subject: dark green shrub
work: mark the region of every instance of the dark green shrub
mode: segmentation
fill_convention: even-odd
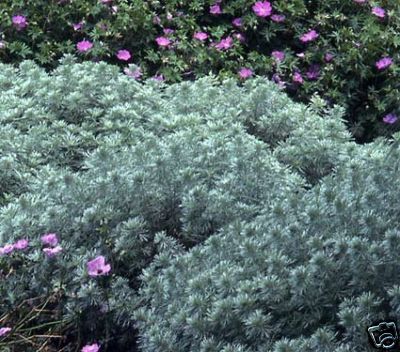
[[[353,0],[309,1],[298,0],[289,2],[282,0],[272,1],[272,14],[264,18],[256,15],[253,9],[256,0],[220,1],[221,14],[210,14],[211,6],[215,5],[214,1],[197,0],[188,2],[178,1],[138,1],[114,0],[105,4],[98,0],[23,1],[5,0],[0,3],[1,33],[0,60],[7,63],[17,63],[24,59],[32,59],[49,69],[55,67],[59,58],[65,53],[76,53],[83,60],[104,60],[109,63],[118,64],[129,74],[139,79],[140,72],[128,67],[129,62],[137,64],[145,78],[161,73],[170,83],[206,75],[211,72],[223,78],[228,76],[237,78],[241,68],[248,68],[258,75],[264,75],[286,83],[286,87],[291,96],[300,101],[309,101],[313,93],[318,93],[330,104],[335,103],[346,107],[347,126],[358,141],[369,141],[379,135],[386,135],[398,130],[398,123],[382,122],[385,115],[400,113],[398,103],[398,34],[400,5],[394,1],[383,1],[379,4],[366,2],[361,4]],[[392,58],[394,64],[380,71],[375,64],[384,57]],[[314,29],[319,37],[303,43],[301,37]],[[77,44],[85,40],[93,43],[93,47],[87,46],[88,51],[78,52]],[[226,49],[219,50],[214,46],[229,37],[233,39]],[[378,4],[386,11],[383,18],[371,12]],[[166,37],[171,43],[166,46],[158,45],[156,39]],[[208,33],[208,38],[201,40],[193,37],[196,32]],[[119,50],[128,50],[131,54],[120,59],[116,56]],[[13,16],[25,16],[24,20],[13,24]],[[232,20],[242,18],[240,26],[234,25]],[[273,16],[286,16],[282,22]],[[83,21],[84,25],[73,28]]]

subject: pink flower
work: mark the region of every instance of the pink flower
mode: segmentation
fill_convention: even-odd
[[[279,23],[284,21],[286,17],[283,15],[275,14],[271,16],[271,20],[275,22]]]
[[[82,352],[98,352],[100,348],[100,347],[96,342],[95,344],[89,345],[84,346],[81,351]]]
[[[210,13],[213,14],[221,14],[222,12],[219,4],[215,4],[211,6],[210,7]]]
[[[329,62],[333,60],[334,56],[333,54],[329,53],[325,53],[324,57],[324,61],[328,63]]]
[[[382,70],[392,65],[393,62],[391,58],[389,57],[384,57],[376,62],[376,64],[375,64],[378,70]]]
[[[285,53],[281,51],[273,51],[271,55],[278,61],[280,62],[284,60],[285,58]]]
[[[61,246],[57,246],[53,248],[44,248],[43,251],[48,257],[53,257],[62,251],[62,247]]]
[[[387,114],[383,119],[384,122],[389,124],[393,124],[397,121],[398,117],[394,114],[390,113],[391,114]]]
[[[167,34],[171,34],[175,32],[174,30],[169,28],[164,28],[166,29],[163,29],[164,34],[169,35]]]
[[[116,55],[118,59],[124,61],[128,61],[131,57],[131,55],[129,51],[124,49],[120,50],[119,50]]]
[[[157,75],[156,75],[152,78],[155,80],[160,81],[164,81],[164,76],[161,74]]]
[[[304,82],[302,75],[301,76],[300,72],[295,72],[293,75],[293,82],[301,84]]]
[[[167,37],[159,36],[161,37],[157,37],[156,40],[157,44],[160,46],[166,47],[170,45],[171,43],[170,39],[166,38]]]
[[[311,80],[315,80],[319,77],[320,73],[320,66],[316,64],[312,64],[309,69],[306,73],[307,78]]]
[[[279,75],[275,73],[272,77],[273,81],[281,88],[285,88],[286,84],[286,82],[282,81]]]
[[[84,23],[82,20],[81,22],[73,24],[73,27],[75,31],[77,31],[81,29],[82,29],[82,28],[84,24]]]
[[[233,18],[232,24],[237,27],[241,27],[243,23],[242,22],[242,18],[235,18],[234,20]]]
[[[247,68],[244,68],[244,67],[240,69],[238,73],[240,77],[240,78],[245,79],[250,77],[251,75],[252,77],[253,71],[251,69]]]
[[[161,22],[161,20],[159,16],[155,16],[153,19],[153,24],[160,24]]]
[[[105,29],[106,31],[108,27],[107,26],[105,23],[99,23],[97,24],[100,29],[105,31]]]
[[[15,26],[17,30],[21,30],[28,26],[28,22],[26,21],[26,17],[21,15],[16,15],[12,17],[12,22],[14,26]]]
[[[235,38],[239,40],[239,41],[243,43],[244,41],[245,43],[245,36],[241,33],[235,33],[234,36]]]
[[[87,265],[88,272],[89,276],[94,276],[105,275],[110,272],[111,268],[110,264],[105,264],[105,257],[103,256],[99,256],[94,259],[88,262]]]
[[[384,18],[386,13],[384,9],[380,7],[373,7],[371,12],[375,15],[380,18]]]
[[[139,68],[138,68],[134,71],[129,70],[129,68],[125,68],[124,71],[124,72],[126,75],[135,79],[140,79],[142,75],[141,69]]]
[[[172,14],[168,13],[167,12],[167,17],[166,15],[167,20],[171,21],[173,18]]]
[[[195,32],[193,36],[193,38],[197,39],[198,40],[203,41],[208,38],[208,34],[204,32]]]
[[[220,50],[224,50],[228,49],[232,46],[233,42],[233,40],[229,35],[227,38],[223,39],[217,44],[216,43],[215,47]]]
[[[83,52],[85,52],[89,50],[93,47],[93,43],[87,40],[84,40],[77,43],[77,47],[78,51]]]
[[[319,35],[315,30],[311,30],[300,37],[300,40],[305,43],[308,42],[312,41],[317,38],[319,37]]]
[[[258,16],[261,17],[268,17],[272,12],[272,7],[269,1],[257,1],[252,7],[253,12]]]
[[[23,250],[27,248],[29,245],[29,241],[26,239],[22,239],[18,240],[14,245],[14,248],[19,250]]]
[[[10,244],[5,245],[4,247],[0,247],[0,255],[9,254],[14,250],[14,245]]]
[[[50,247],[55,247],[58,243],[58,238],[56,234],[54,233],[49,233],[42,236],[41,239],[42,244],[52,246]]]
[[[5,335],[9,333],[12,329],[9,327],[3,327],[1,328],[0,329],[0,337]]]

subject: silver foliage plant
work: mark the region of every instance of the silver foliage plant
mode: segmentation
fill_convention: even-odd
[[[372,145],[358,146],[351,139],[341,119],[343,112],[339,107],[329,110],[294,103],[273,83],[259,76],[238,86],[232,79],[219,84],[212,76],[169,86],[150,79],[142,85],[106,63],[76,63],[67,55],[56,70],[48,74],[28,60],[16,68],[0,64],[0,247],[24,238],[29,240],[29,248],[0,256],[0,318],[14,329],[0,347],[17,339],[17,333],[30,337],[37,335],[36,326],[53,323],[72,339],[71,351],[88,340],[97,340],[105,349],[127,351],[136,338],[142,351],[293,351],[297,349],[342,352],[366,346],[362,328],[370,319],[383,315],[389,306],[397,310],[396,262],[397,230],[393,222],[397,214],[394,163],[396,153],[388,160],[384,160],[388,147],[383,140]],[[53,316],[37,316],[27,324],[22,318],[36,297],[51,298]],[[87,262],[100,254],[105,256],[112,269],[109,275],[95,279],[87,274]],[[40,235],[57,232],[63,251],[50,258],[43,252]],[[377,282],[384,273],[387,283],[384,287]]]

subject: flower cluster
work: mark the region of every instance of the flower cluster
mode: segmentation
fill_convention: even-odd
[[[2,247],[0,247],[0,256],[3,255],[10,254],[15,250],[25,250],[29,245],[29,241],[26,239],[21,239],[12,244],[7,244]]]
[[[42,236],[41,239],[42,244],[49,247],[47,247],[43,248],[43,252],[50,258],[55,256],[62,251],[62,247],[58,245],[59,241],[57,235],[54,233],[49,233]]]

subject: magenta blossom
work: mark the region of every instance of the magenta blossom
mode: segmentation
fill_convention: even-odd
[[[12,22],[14,26],[15,26],[17,30],[21,30],[27,27],[28,23],[25,16],[21,15],[16,15],[12,17]]]
[[[155,24],[160,24],[161,22],[161,20],[159,16],[158,15],[154,17],[152,21],[154,25]]]
[[[175,32],[173,29],[169,28],[164,28],[166,29],[163,29],[164,34],[167,34],[165,35],[171,34]]]
[[[334,57],[334,55],[330,53],[325,53],[324,57],[324,61],[327,62],[327,63],[332,61]]]
[[[258,16],[261,17],[267,17],[271,15],[272,11],[272,7],[269,1],[257,1],[252,7],[253,12]]]
[[[195,32],[193,36],[193,38],[197,39],[198,40],[203,41],[207,39],[208,38],[208,34],[204,32]]]
[[[0,255],[9,254],[14,251],[14,245],[12,244],[8,244],[3,247],[0,247]]]
[[[375,15],[380,18],[384,18],[386,13],[384,9],[380,7],[373,7],[371,12]]]
[[[155,80],[160,81],[164,81],[165,78],[164,77],[162,74],[158,74],[160,75],[156,75],[152,78]]]
[[[142,77],[142,73],[140,68],[135,69],[137,70],[132,71],[128,68],[126,68],[125,67],[124,72],[126,75],[135,79],[140,79]]]
[[[91,345],[87,345],[82,348],[81,352],[98,352],[100,350],[100,346],[96,343],[95,343]]]
[[[320,66],[316,64],[312,64],[309,69],[306,73],[307,78],[311,80],[317,80],[320,74]]]
[[[301,84],[304,82],[303,78],[300,72],[295,72],[293,75],[293,82]]]
[[[93,47],[93,43],[87,40],[84,40],[77,43],[77,47],[78,51],[82,52],[86,52],[92,48]]]
[[[284,21],[286,17],[283,15],[277,14],[275,14],[271,16],[271,20],[278,23],[284,22]]]
[[[56,234],[54,233],[49,233],[42,236],[41,239],[42,244],[52,246],[50,247],[55,247],[58,243],[58,238]]]
[[[315,30],[311,30],[300,37],[300,40],[304,43],[306,43],[314,40],[319,37],[319,35]]]
[[[118,59],[123,61],[127,61],[131,58],[131,54],[128,50],[124,49],[120,50],[119,50],[116,55]]]
[[[219,4],[215,4],[211,6],[210,7],[210,13],[213,14],[221,14],[222,12]]]
[[[244,67],[240,69],[238,73],[240,77],[240,78],[245,79],[246,79],[252,76],[253,75],[253,71],[251,69],[247,68],[244,68]]]
[[[108,27],[107,26],[105,23],[99,23],[97,24],[100,29],[105,31],[105,29],[106,31]]]
[[[281,51],[273,51],[271,55],[279,62],[283,61],[285,58],[285,53]]]
[[[1,328],[0,329],[0,337],[1,337],[9,333],[12,329],[9,327],[3,327]]]
[[[29,245],[29,241],[26,239],[22,239],[18,240],[14,245],[14,248],[19,250],[23,250],[27,248]]]
[[[384,57],[376,62],[376,64],[375,64],[378,70],[382,70],[392,65],[393,62],[391,58],[389,57]]]
[[[73,29],[76,31],[78,31],[82,29],[84,24],[84,23],[82,20],[81,22],[73,24]]]
[[[233,42],[233,40],[229,35],[227,38],[223,39],[217,44],[216,43],[215,47],[220,50],[224,50],[228,49],[232,46]]]
[[[167,13],[167,17],[166,15],[167,20],[171,21],[173,18],[172,14],[171,13]]]
[[[393,124],[397,121],[398,117],[394,114],[390,113],[391,114],[387,114],[383,119],[384,122],[389,124]]]
[[[62,247],[61,246],[57,246],[53,248],[44,248],[43,251],[48,257],[53,257],[62,251]]]
[[[99,256],[94,259],[88,262],[87,265],[88,272],[89,276],[96,276],[105,275],[109,273],[111,269],[111,268],[110,264],[106,264],[105,261],[105,257],[103,256]]]
[[[232,24],[237,27],[241,27],[243,25],[242,20],[242,18],[236,18],[232,20]]]
[[[245,41],[245,36],[241,33],[236,33],[235,32],[234,37],[240,41],[242,43],[246,42]]]
[[[279,88],[283,88],[282,89],[286,87],[286,82],[282,81],[279,75],[275,73],[272,77],[272,80],[277,84]]]
[[[156,41],[158,45],[164,47],[168,47],[171,43],[170,39],[169,39],[165,37],[161,36],[156,38]]]

